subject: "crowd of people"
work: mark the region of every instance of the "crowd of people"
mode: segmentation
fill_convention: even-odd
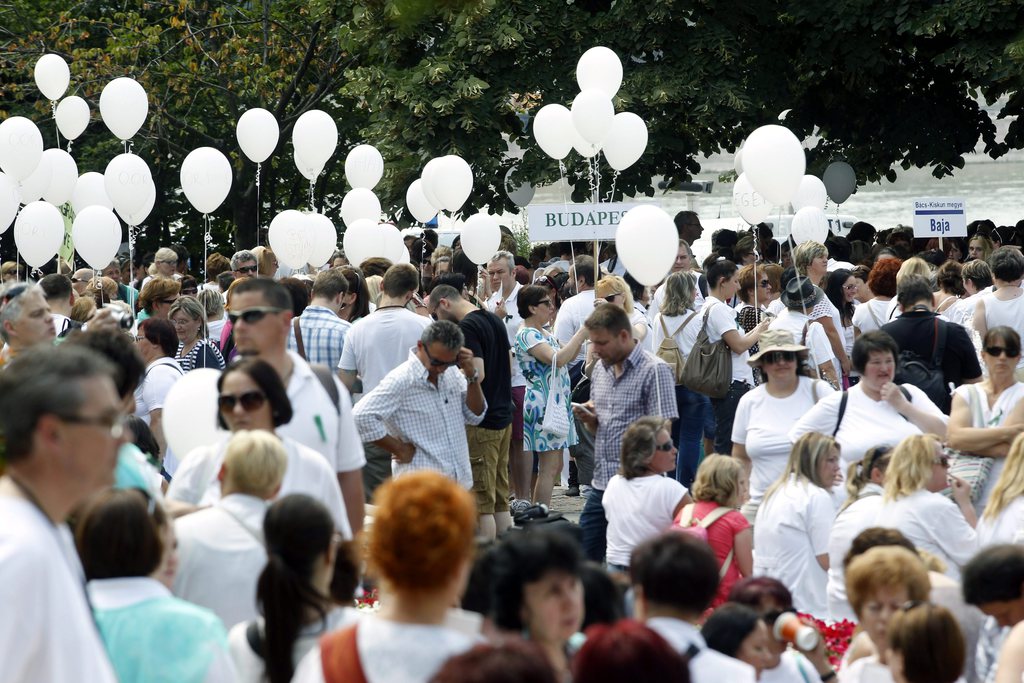
[[[699,266],[691,247],[704,232],[696,213],[680,212],[676,262],[658,287],[645,287],[623,267],[609,244],[598,254],[575,242],[539,245],[521,254],[511,232],[487,263],[478,265],[431,230],[408,233],[409,264],[377,258],[351,265],[340,250],[324,268],[283,269],[267,247],[209,256],[198,279],[182,246],[162,247],[139,263],[116,261],[100,271],[60,267],[34,280],[5,265],[0,301],[0,424],[3,474],[0,478],[0,678],[13,681],[525,682],[686,681],[1005,683],[1024,681],[1024,289],[1024,256],[1015,230],[975,221],[968,240],[920,241],[901,228],[879,231],[863,222],[823,243],[776,239],[768,226],[717,233]],[[181,378],[199,369],[216,371],[218,438],[187,452],[175,452],[164,415]],[[550,509],[555,489],[585,500],[577,523]],[[829,630],[847,622],[857,629],[837,641]]]

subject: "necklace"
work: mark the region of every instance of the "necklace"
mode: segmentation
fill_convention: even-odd
[[[8,472],[6,476],[17,489],[25,499],[28,502],[39,511],[50,524],[56,526],[38,498],[30,488]]]

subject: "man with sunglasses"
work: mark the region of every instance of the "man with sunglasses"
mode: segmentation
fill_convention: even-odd
[[[417,470],[428,469],[440,472],[468,489],[474,486],[465,425],[477,426],[484,420],[487,406],[480,384],[480,374],[474,364],[473,352],[464,346],[465,338],[458,325],[448,320],[438,320],[426,328],[405,362],[393,370],[370,392],[364,395],[354,408],[355,421],[361,437],[392,454],[394,476]]]
[[[230,262],[231,268],[235,279],[250,277],[256,277],[258,270],[258,265],[256,257],[250,250],[240,250],[233,255]]]
[[[124,441],[123,409],[112,379],[116,369],[93,351],[68,345],[31,349],[14,360],[0,376],[0,429],[4,436],[6,471],[0,479],[0,577],[0,657],[4,680],[64,682],[78,681],[115,682],[116,677],[108,660],[85,595],[81,569],[66,522],[67,517],[90,496],[113,485],[118,449]]]
[[[36,285],[15,282],[6,285],[0,293],[0,336],[6,344],[0,354],[0,368],[17,355],[35,346],[52,344],[56,335],[50,308],[46,301],[43,291]]]
[[[275,368],[285,384],[293,410],[293,420],[277,429],[278,435],[291,438],[324,455],[336,473],[353,533],[358,533],[362,528],[364,508],[362,469],[365,464],[363,448],[353,421],[351,399],[348,392],[331,372],[323,381],[310,365],[297,354],[286,349],[293,316],[291,295],[283,285],[269,278],[246,278],[235,286],[229,317],[234,327],[235,345],[240,355],[261,358]],[[333,385],[333,392],[324,383],[329,380]]]

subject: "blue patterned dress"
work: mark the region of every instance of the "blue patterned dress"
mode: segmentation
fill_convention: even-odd
[[[556,451],[578,443],[570,404],[571,396],[571,387],[568,373],[564,367],[558,369],[555,375],[556,389],[564,398],[566,409],[568,413],[569,433],[567,437],[558,437],[542,430],[542,425],[549,392],[549,382],[551,378],[551,366],[540,361],[529,353],[529,349],[539,344],[545,343],[552,347],[553,352],[557,353],[560,347],[556,339],[545,332],[524,325],[518,331],[515,342],[515,354],[517,362],[527,382],[523,407],[524,425],[524,450],[537,452]]]

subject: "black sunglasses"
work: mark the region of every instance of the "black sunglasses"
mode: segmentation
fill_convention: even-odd
[[[796,360],[797,355],[795,352],[785,351],[774,351],[765,353],[765,361],[769,363],[792,362]]]
[[[240,319],[247,324],[254,324],[260,322],[266,315],[284,312],[285,309],[276,307],[264,306],[256,306],[241,311],[228,313],[229,320],[234,326]]]
[[[1006,347],[994,346],[988,346],[983,348],[987,355],[994,357],[998,357],[1001,355],[1005,355],[1009,358],[1014,358],[1020,355],[1020,350]]]
[[[238,395],[226,394],[219,395],[218,400],[218,406],[221,412],[230,412],[234,410],[236,405],[240,403],[244,411],[249,412],[253,411],[263,406],[266,401],[266,395],[259,391],[250,391]]]
[[[670,452],[674,447],[674,443],[670,438],[666,443],[655,446],[655,450],[663,451],[666,452]]]
[[[237,268],[235,272],[246,273],[254,273],[258,270],[258,266],[246,266]]]
[[[432,367],[441,368],[447,368],[456,365],[458,361],[444,361],[436,359],[432,356],[426,346],[427,345],[422,345],[423,350],[429,361]]]

